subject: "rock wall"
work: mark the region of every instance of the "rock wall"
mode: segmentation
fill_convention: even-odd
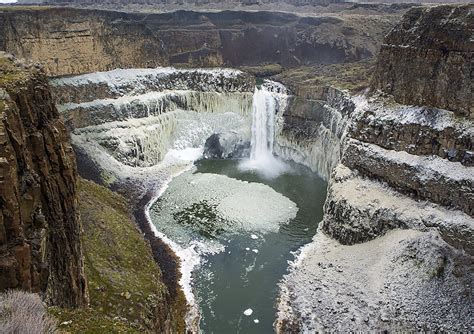
[[[321,89],[315,88],[307,97],[293,96],[289,99],[288,107],[278,115],[275,144],[275,152],[281,157],[304,165],[320,175],[326,180],[330,179],[332,171],[340,161],[342,154],[342,143],[346,135],[348,122],[355,109],[355,105],[349,94],[334,87],[325,87]]]
[[[48,301],[52,304],[67,307],[85,306],[88,299],[86,281],[84,274],[80,224],[77,215],[76,178],[76,164],[74,154],[65,128],[54,105],[46,78],[43,73],[35,68],[28,68],[2,55],[0,59],[0,274],[0,290],[16,288],[45,293]]]
[[[305,247],[282,284],[276,328],[282,333],[329,331],[468,331],[474,325],[469,313],[473,298],[472,290],[474,214],[474,168],[472,164],[473,122],[470,113],[471,104],[463,95],[470,86],[465,75],[448,75],[446,60],[455,54],[461,55],[461,61],[450,69],[464,71],[466,53],[433,53],[432,49],[451,50],[459,40],[441,36],[466,36],[464,43],[468,43],[473,26],[466,23],[468,6],[458,5],[411,10],[386,40],[379,57],[374,82],[385,78],[395,88],[391,92],[401,105],[385,95],[361,96],[352,98],[355,107],[349,114],[345,136],[340,137],[340,158],[330,177],[324,217],[314,242]],[[410,43],[417,39],[420,48],[402,46],[404,42],[397,42],[399,54],[394,53],[387,60],[385,51],[399,29],[407,29]],[[445,97],[450,97],[456,104],[448,104],[436,90],[446,84]],[[404,100],[403,96],[414,98],[413,92],[424,92],[423,100]],[[433,105],[420,107],[408,106],[402,103]],[[435,81],[426,80],[429,72]]]
[[[222,66],[235,67],[245,65],[259,65],[267,63],[278,63],[286,67],[318,63],[336,63],[359,60],[374,55],[384,34],[390,29],[396,16],[377,15],[362,17],[357,15],[308,17],[278,12],[262,12],[228,11],[207,13],[187,11],[157,14],[137,14],[65,8],[45,8],[0,11],[0,48],[17,56],[31,59],[42,64],[49,75],[66,75],[108,70],[115,68],[135,68],[163,66],[174,64],[184,64],[190,66]]]
[[[474,43],[472,36],[474,29],[474,19],[472,14],[474,5],[467,4],[462,6],[440,6],[424,8],[420,7],[411,9],[389,34],[382,45],[373,79],[372,87],[393,95],[398,102],[405,104],[424,105],[451,110],[457,114],[473,118],[472,69]]]
[[[277,4],[282,3],[298,6],[309,5],[320,5],[343,2],[342,0],[262,0],[228,0],[226,3],[236,5],[249,5],[263,3]],[[164,4],[173,4],[178,6],[185,4],[198,5],[213,4],[221,2],[220,0],[144,0],[135,0],[134,3],[145,5]],[[102,4],[102,1],[98,0],[93,1],[69,0],[49,0],[45,1],[39,0],[20,0],[19,3],[43,3],[45,2],[49,4],[66,4],[70,5],[75,4],[90,4],[97,3]],[[108,3],[118,5],[125,5],[130,2],[127,0],[109,0]]]

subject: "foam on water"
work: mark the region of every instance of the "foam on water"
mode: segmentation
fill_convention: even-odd
[[[173,182],[167,182],[146,208],[147,216],[155,234],[171,247],[180,259],[182,276],[179,283],[182,287],[190,307],[187,318],[187,328],[190,329],[199,319],[199,307],[193,292],[192,276],[194,271],[203,264],[203,256],[211,254],[215,254],[225,251],[224,243],[227,238],[214,239],[218,236],[229,235],[233,233],[256,231],[260,233],[274,232],[278,231],[280,224],[288,222],[295,217],[298,209],[295,203],[266,185],[246,182],[215,174],[194,174],[189,170],[174,176]],[[177,160],[191,161],[201,154],[203,150],[195,149],[171,150],[166,156],[164,161],[170,163]],[[203,233],[199,230],[210,225],[210,230]],[[252,239],[259,238],[252,234]],[[195,224],[196,220],[203,225]],[[259,250],[251,250],[256,254]]]
[[[152,215],[154,224],[169,237],[181,244],[185,245],[197,240],[201,243],[196,245],[205,247],[196,251],[207,254],[209,246],[214,250],[219,248],[218,236],[242,232],[257,232],[262,233],[277,232],[281,224],[287,222],[295,217],[298,209],[294,202],[265,185],[257,183],[251,183],[230,178],[226,176],[207,173],[203,174],[194,174],[189,171],[174,180],[167,192],[152,208]]]

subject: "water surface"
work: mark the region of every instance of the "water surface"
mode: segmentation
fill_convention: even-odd
[[[296,164],[290,164],[290,171],[273,179],[262,178],[257,172],[239,170],[239,160],[199,160],[193,173],[206,173],[219,174],[244,181],[262,183],[288,198],[297,205],[298,211],[295,218],[280,227],[278,232],[262,233],[258,231],[244,231],[232,234],[203,231],[202,227],[189,233],[196,238],[208,238],[225,246],[225,251],[205,256],[202,264],[193,274],[193,289],[201,311],[201,332],[206,333],[273,333],[273,325],[276,313],[275,303],[278,292],[278,283],[287,271],[289,261],[294,259],[292,253],[311,240],[323,215],[323,206],[326,196],[326,182],[306,168]],[[164,223],[160,221],[160,210],[164,210],[158,200],[152,208],[152,219],[158,229],[169,235],[173,233],[169,222]],[[207,214],[205,206],[199,206],[199,214],[212,219],[211,208]],[[173,215],[179,219],[170,223],[179,225],[180,215]],[[250,316],[245,315],[244,311],[249,309],[253,310]],[[186,247],[187,239],[182,239],[181,246]],[[183,226],[173,226],[182,230]],[[180,181],[175,179],[171,183]],[[167,196],[165,191],[163,198]]]

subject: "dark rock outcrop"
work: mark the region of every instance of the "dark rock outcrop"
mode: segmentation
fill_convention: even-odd
[[[434,155],[455,162],[460,162],[465,166],[474,166],[474,159],[472,155],[473,146],[474,130],[469,119],[456,117],[451,111],[428,107],[412,107],[404,105],[398,105],[391,103],[375,102],[357,118],[351,130],[351,136],[361,141],[374,144],[389,150],[403,151],[416,155]]]
[[[205,143],[203,155],[206,159],[232,159],[249,157],[250,153],[250,142],[245,140],[237,133],[229,132],[227,133],[220,133],[211,135],[206,141]]]
[[[472,91],[473,73],[472,68],[474,48],[474,42],[472,38],[474,31],[474,5],[467,4],[460,6],[453,6],[445,5],[433,7],[420,7],[411,9],[389,34],[382,45],[373,78],[372,87],[393,95],[397,102],[405,104],[424,105],[451,110],[457,114],[473,118],[473,96]]]
[[[0,290],[15,288],[45,293],[47,299],[51,304],[68,307],[84,306],[88,301],[86,281],[84,274],[81,234],[81,228],[77,213],[76,180],[76,164],[73,150],[69,142],[68,136],[51,97],[47,80],[42,71],[19,64],[12,59],[1,55],[0,60]]]

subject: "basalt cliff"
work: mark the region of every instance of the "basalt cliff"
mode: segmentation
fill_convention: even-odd
[[[351,98],[329,94],[324,104],[313,100],[312,107],[301,108],[308,116],[289,117],[295,125],[287,132],[293,140],[289,141],[294,151],[303,148],[294,143],[302,142],[313,151],[318,139],[308,133],[330,134],[338,154],[332,161],[324,219],[312,244],[303,248],[290,273],[282,284],[277,327],[280,332],[321,331],[423,330],[432,331],[444,330],[467,331],[473,326],[469,308],[472,304],[473,236],[474,173],[472,156],[473,124],[470,112],[472,106],[471,81],[468,70],[471,66],[473,40],[464,37],[473,31],[472,5],[411,9],[384,40],[373,77],[371,95]],[[339,122],[327,122],[320,111],[330,107],[343,112],[335,117]],[[327,131],[318,130],[324,124]]]
[[[136,320],[134,330],[182,331],[185,308],[177,282],[180,278],[177,261],[151,229],[145,209],[168,179],[185,168],[164,159],[172,137],[180,139],[184,146],[201,142],[219,131],[235,148],[248,133],[253,91],[258,81],[249,72],[284,83],[271,88],[278,94],[285,94],[286,107],[276,109],[274,151],[280,157],[306,165],[329,182],[324,218],[313,242],[304,247],[282,283],[275,328],[281,332],[412,330],[441,331],[469,331],[473,326],[469,308],[472,302],[474,199],[472,95],[472,4],[413,8],[395,25],[401,11],[366,16],[358,14],[312,16],[273,12],[201,12],[183,11],[150,15],[65,8],[33,8],[0,12],[0,49],[39,62],[50,76],[74,75],[120,68],[135,68],[51,79],[51,89],[62,118],[60,122],[43,75],[33,67],[17,72],[30,74],[26,81],[0,79],[4,133],[3,177],[2,198],[3,221],[18,228],[5,233],[5,272],[17,277],[15,287],[48,292],[47,283],[65,271],[73,288],[69,306],[81,305],[87,298],[81,253],[78,210],[83,210],[82,220],[87,235],[85,270],[90,279],[92,317],[102,318],[104,309],[128,324]],[[144,242],[142,232],[153,247],[144,244],[140,251],[150,267],[141,281],[153,302],[144,320],[127,311],[140,306],[143,296],[133,295],[127,286],[115,287],[108,274],[116,266],[137,270],[129,261],[116,262],[108,251],[109,235],[120,248],[121,259],[131,259],[129,245],[117,234],[107,232],[107,222]],[[62,121],[69,130],[81,175],[121,193],[127,200],[87,181],[80,181],[78,198],[74,157]],[[67,261],[60,261],[61,268],[49,267],[46,260],[57,255],[47,250],[66,245]],[[238,67],[243,70],[157,68],[170,65],[185,67]],[[201,114],[211,110],[215,119],[199,132],[194,124],[208,124]],[[67,322],[77,314],[59,310],[56,316]],[[146,285],[148,274],[158,279],[153,287]],[[15,73],[12,59],[4,73]],[[115,308],[99,300],[113,298]],[[123,282],[132,281],[125,270]],[[190,128],[178,127],[179,119]],[[102,257],[94,249],[104,250]],[[197,327],[188,321],[188,329]],[[133,229],[136,222],[142,230]]]
[[[75,158],[64,124],[60,118],[52,98],[47,80],[43,73],[34,67],[24,67],[13,60],[2,56],[0,60],[1,112],[0,135],[1,141],[0,152],[1,172],[0,193],[1,213],[0,217],[1,235],[1,290],[17,288],[44,293],[51,304],[69,307],[85,306],[88,300],[86,280],[84,274],[83,253],[81,239],[81,226],[78,218],[76,180],[77,176]]]
[[[0,49],[13,54],[17,57],[31,59],[42,64],[49,75],[67,75],[109,70],[116,68],[135,68],[177,65],[197,67],[212,67],[219,66],[236,67],[248,65],[279,64],[286,67],[323,63],[335,63],[356,61],[375,55],[383,36],[398,18],[397,11],[392,15],[375,15],[364,17],[360,15],[335,16],[331,15],[317,17],[275,12],[226,11],[205,13],[186,11],[156,14],[139,14],[65,8],[46,8],[0,11]]]
[[[78,177],[75,154],[68,133],[55,105],[48,80],[40,66],[20,61],[2,53],[0,59],[0,292],[17,289],[39,294],[49,307],[49,313],[70,326],[69,330],[77,331],[92,330],[172,333],[184,330],[184,314],[186,310],[186,301],[176,286],[176,278],[170,281],[169,277],[178,270],[172,266],[164,276],[155,261],[150,244],[144,240],[134,221],[130,207],[124,198]],[[2,295],[2,309],[7,310],[0,318],[0,331],[13,332],[51,330],[57,325],[52,321],[46,320],[48,312],[39,312],[43,307],[37,296],[17,294]],[[29,303],[40,316],[35,324],[34,316],[27,312]]]

